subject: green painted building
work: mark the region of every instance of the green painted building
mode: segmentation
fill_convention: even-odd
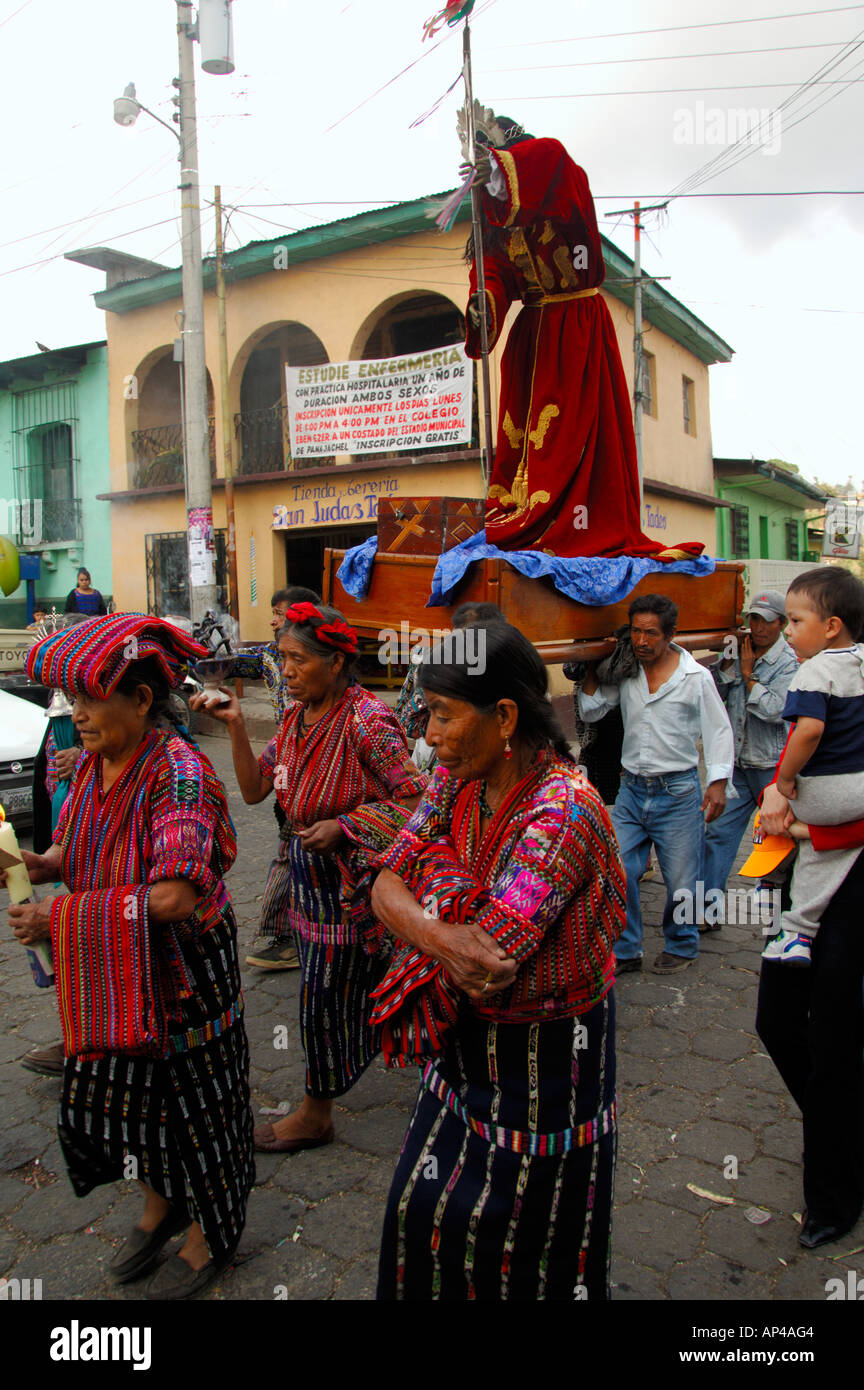
[[[113,590],[110,505],[96,496],[109,488],[108,399],[107,345],[102,341],[40,352],[0,363],[0,533],[11,537],[22,553],[39,556],[40,576],[35,582],[36,607],[62,609],[82,564],[90,570],[94,586],[108,599]],[[0,627],[22,627],[26,621],[26,592],[24,581],[8,599],[0,595]]]
[[[746,560],[745,584],[750,595],[758,589],[768,588],[784,592],[794,576],[821,561],[808,536],[807,515],[824,511],[827,496],[820,488],[778,461],[771,460],[714,458],[715,491],[723,504],[717,511],[717,556],[726,559]]]

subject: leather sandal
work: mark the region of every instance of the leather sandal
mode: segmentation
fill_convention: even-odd
[[[192,1223],[190,1217],[171,1211],[153,1231],[147,1233],[136,1226],[132,1230],[125,1243],[110,1262],[109,1271],[114,1281],[118,1283],[129,1282],[141,1276],[152,1268],[164,1244],[174,1235],[182,1231]]]
[[[255,1149],[266,1152],[291,1153],[323,1146],[333,1142],[335,1138],[335,1131],[332,1123],[319,1137],[311,1138],[291,1137],[280,1139],[276,1134],[272,1124],[268,1123],[255,1128],[253,1136]]]

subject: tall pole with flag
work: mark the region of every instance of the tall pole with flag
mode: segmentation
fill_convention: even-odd
[[[484,246],[483,241],[481,191],[473,182],[471,190],[473,242],[477,284],[480,301],[481,374],[482,378],[484,425],[483,434],[482,467],[484,492],[488,490],[493,460],[493,444],[487,312],[485,286]],[[470,27],[467,15],[463,33],[463,71],[465,87],[468,138],[475,168],[478,160],[474,115],[473,85],[471,59]]]
[[[475,183],[473,172],[445,207],[436,222],[442,230],[449,230],[455,220],[456,213],[467,189],[471,190],[473,240],[477,287],[480,303],[481,368],[484,419],[481,446],[481,466],[485,493],[488,489],[493,460],[493,442],[487,311],[486,304],[481,192]],[[424,28],[424,38],[430,37],[445,23],[452,27],[464,19],[463,42],[463,74],[467,120],[467,141],[474,167],[479,162],[476,140],[469,16],[476,0],[449,0],[444,8],[429,19]]]

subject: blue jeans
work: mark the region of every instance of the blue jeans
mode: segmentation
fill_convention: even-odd
[[[695,922],[678,924],[673,921],[673,894],[680,889],[687,889],[695,902],[696,884],[701,872],[704,840],[704,821],[701,806],[703,796],[696,768],[688,771],[670,773],[661,777],[640,777],[623,770],[620,790],[611,814],[627,877],[626,929],[616,943],[615,956],[620,961],[641,957],[643,929],[639,888],[639,880],[646,867],[650,846],[654,844],[662,875],[667,886],[667,896],[662,923],[666,952],[691,959],[698,955],[699,935]]]
[[[773,780],[774,768],[746,768],[735,765],[732,782],[739,795],[738,799],[728,799],[722,816],[706,825],[705,832],[704,882],[706,895],[713,888],[724,892],[743,835],[751,817],[758,806],[758,799],[765,787]]]

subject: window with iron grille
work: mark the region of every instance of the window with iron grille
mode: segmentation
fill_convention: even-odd
[[[18,544],[74,541],[81,539],[81,500],[77,495],[76,480],[79,461],[76,450],[77,422],[77,389],[75,381],[67,381],[13,394],[13,464],[20,520]],[[34,526],[26,527],[38,508],[39,515],[38,536]]]
[[[801,557],[800,536],[800,530],[798,521],[794,519],[788,519],[786,522],[786,559],[798,561]]]
[[[188,540],[186,532],[148,534],[145,539],[148,612],[158,616],[190,616],[188,581]],[[217,607],[228,610],[228,598],[226,551],[226,531],[219,529],[214,531],[215,571],[217,590]]]
[[[749,510],[742,506],[736,506],[731,509],[731,546],[733,558],[743,558],[749,556]]]

